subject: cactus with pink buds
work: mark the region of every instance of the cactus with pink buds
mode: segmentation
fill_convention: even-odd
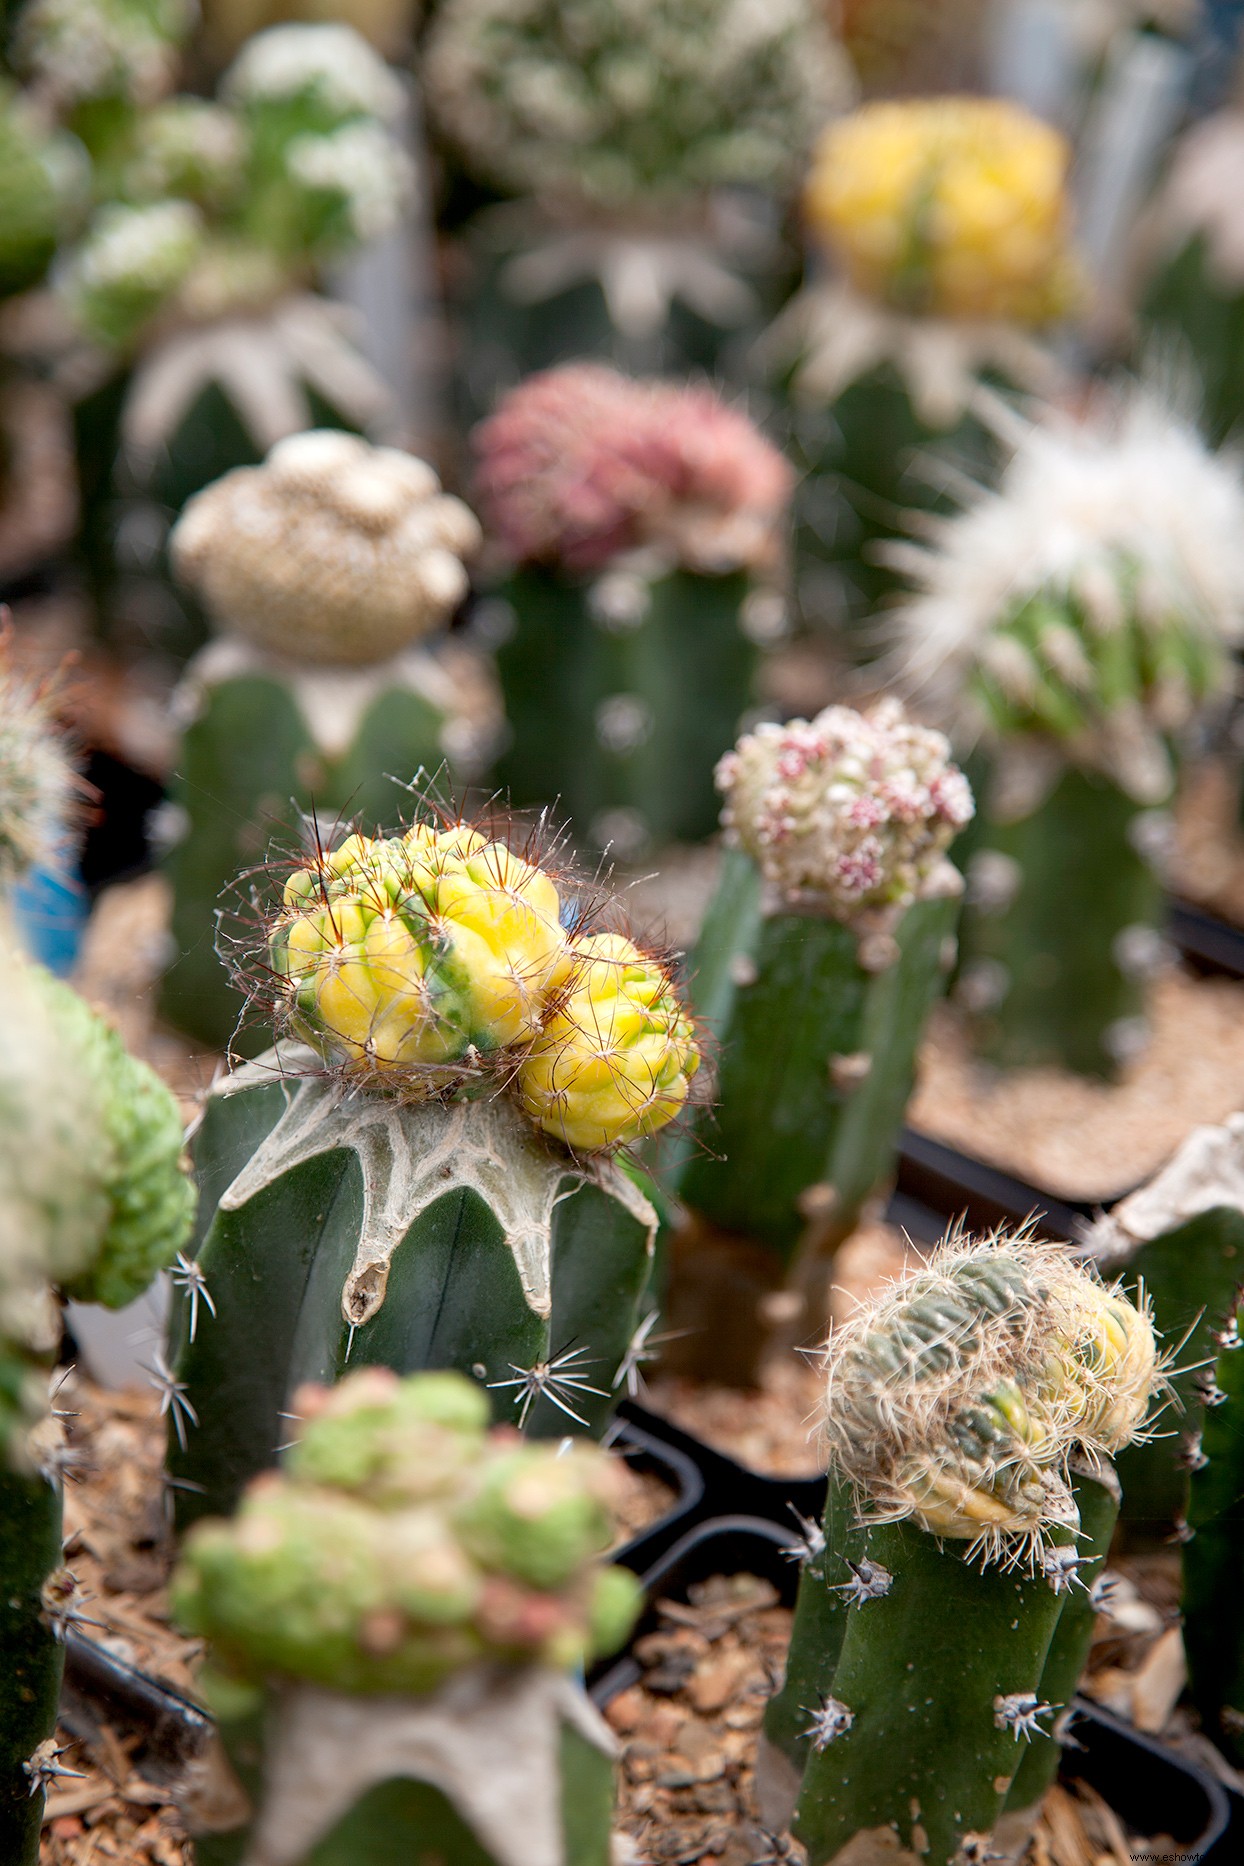
[[[178,576],[202,599],[217,637],[188,669],[179,699],[185,728],[171,800],[184,821],[170,860],[176,957],[163,982],[161,1008],[170,1021],[215,1048],[228,1045],[243,1005],[214,949],[213,920],[228,884],[261,861],[274,840],[298,848],[308,819],[327,836],[347,813],[372,827],[391,813],[398,798],[396,783],[442,766],[448,749],[470,755],[455,681],[427,645],[468,590],[464,559],[476,546],[479,528],[465,504],[443,494],[432,468],[410,455],[325,429],[281,441],[261,468],[239,468],[193,498],[173,532],[172,557]]]
[[[231,1812],[195,1841],[200,1866],[225,1866],[260,1855],[277,1866],[327,1866],[379,1857],[379,1848],[477,1866],[518,1866],[554,1858],[569,1866],[608,1866],[612,1790],[610,1733],[568,1672],[617,1648],[635,1616],[639,1587],[627,1571],[598,1562],[610,1535],[611,1466],[596,1448],[523,1445],[509,1428],[487,1433],[488,1401],[482,1390],[455,1374],[423,1374],[403,1380],[375,1367],[349,1375],[333,1392],[309,1386],[298,1393],[299,1432],[281,1470],[254,1480],[232,1522],[204,1521],[189,1535],[173,1589],[174,1611],[210,1648],[203,1693],[217,1713],[234,1776]],[[324,1743],[333,1744],[333,1767],[323,1769]]]
[[[809,722],[761,726],[720,762],[717,775],[729,848],[719,888],[705,922],[693,964],[697,1010],[720,1046],[714,1100],[702,1113],[675,1175],[678,1198],[690,1210],[687,1244],[706,1231],[754,1240],[770,1253],[776,1279],[822,1266],[891,1170],[923,1023],[952,963],[961,881],[946,852],[973,812],[971,792],[942,735],[909,722],[898,702],[886,699],[865,714],[834,705]]]
[[[636,1346],[657,1218],[618,1156],[682,1114],[699,1058],[694,1030],[665,966],[617,931],[595,931],[570,884],[535,856],[464,822],[426,817],[389,839],[354,835],[288,877],[280,901],[259,909],[265,937],[247,975],[258,1013],[276,1016],[277,1048],[217,1085],[194,1148],[204,1199],[199,1240],[173,1321],[170,1357],[178,1395],[168,1444],[182,1516],[228,1512],[248,1478],[275,1461],[298,1386],[374,1362],[402,1372],[449,1367],[485,1383],[497,1416],[541,1436],[601,1431]]]
[[[766,1822],[778,1828],[795,1806],[794,1829],[814,1866],[824,1866],[858,1835],[881,1829],[934,1866],[951,1866],[1017,1826],[1044,1784],[1025,1759],[1038,1748],[1058,1755],[1052,1728],[1085,1659],[1092,1617],[1076,1613],[1059,1636],[1083,1566],[1103,1556],[1117,1499],[1108,1461],[1141,1431],[1162,1374],[1149,1314],[1072,1260],[1063,1247],[1041,1245],[1023,1233],[974,1241],[951,1236],[923,1270],[875,1298],[832,1334],[825,1354],[825,1432],[832,1474],[823,1549],[810,1550],[802,1578],[786,1683],[767,1711],[759,1788]]]
[[[706,388],[626,379],[601,365],[573,365],[531,378],[507,396],[475,433],[477,494],[487,530],[513,569],[483,614],[494,633],[513,740],[498,769],[515,805],[561,803],[584,841],[627,854],[674,839],[695,840],[709,833],[715,816],[711,768],[732,741],[750,699],[760,643],[781,634],[784,614],[779,589],[791,471],[749,421]]]

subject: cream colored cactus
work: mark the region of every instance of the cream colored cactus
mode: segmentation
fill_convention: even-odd
[[[176,573],[197,591],[218,628],[286,658],[322,663],[361,664],[383,661],[438,627],[466,593],[468,582],[462,560],[478,547],[479,527],[466,505],[442,493],[432,468],[412,456],[325,429],[292,436],[274,447],[262,467],[236,469],[192,499],[172,535]]]
[[[1003,319],[1038,325],[1063,312],[1076,295],[1077,274],[1070,246],[1066,181],[1070,150],[1059,132],[1003,100],[952,97],[871,103],[829,128],[820,143],[805,194],[805,210],[811,233],[825,244],[861,293],[905,309],[964,319]]]
[[[667,970],[619,933],[584,937],[575,944],[575,968],[570,989],[520,1063],[518,1085],[523,1105],[543,1129],[576,1150],[591,1151],[629,1143],[658,1131],[676,1117],[684,1105],[699,1059],[691,1022],[675,994]]]
[[[911,1519],[935,1536],[971,1543],[986,1561],[1033,1564],[1040,1559],[1050,1531],[1076,1526],[1067,1465],[1072,1453],[1100,1460],[1136,1438],[1163,1376],[1149,1315],[1055,1244],[1047,1246],[1023,1231],[976,1241],[952,1235],[923,1269],[868,1304],[832,1335],[826,1351],[827,1388],[825,1430],[832,1460],[852,1484],[861,1512],[877,1521]]]

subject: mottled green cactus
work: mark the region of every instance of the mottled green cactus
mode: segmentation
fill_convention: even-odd
[[[1183,1626],[1191,1692],[1205,1731],[1238,1766],[1244,1755],[1244,1611],[1241,1598],[1244,1575],[1244,1471],[1244,1336],[1244,1303],[1237,1294],[1218,1316],[1213,1336],[1216,1358],[1198,1374],[1199,1420],[1182,1445],[1189,1486],[1183,1558]]]
[[[20,102],[10,85],[0,84],[0,299],[38,284],[55,252],[61,216],[50,146],[44,136],[25,120]]]
[[[1023,1767],[1028,1744],[1056,1747],[1049,1730],[1083,1658],[1084,1616],[1061,1622],[1081,1586],[1079,1568],[1103,1554],[1112,1481],[1107,1460],[1140,1429],[1160,1374],[1149,1316],[1075,1264],[1063,1247],[1041,1246],[1023,1233],[973,1242],[951,1237],[927,1266],[834,1331],[826,1354],[826,1430],[832,1483],[823,1532],[808,1533],[787,1680],[767,1711],[760,1775],[762,1810],[770,1825],[781,1826],[795,1806],[794,1829],[814,1866],[823,1866],[857,1836],[882,1829],[935,1866],[946,1866],[989,1844],[1015,1781],[1011,1814],[1040,1792],[1044,1763]],[[1092,1521],[1086,1535],[1074,1485],[1094,1482],[1080,1492]],[[1101,1481],[1072,1476],[1076,1454]],[[1065,1695],[1047,1699],[1046,1680]]]
[[[373,829],[391,815],[399,799],[396,781],[442,767],[447,749],[469,754],[452,676],[418,643],[435,631],[467,590],[462,558],[477,542],[478,528],[466,507],[441,493],[435,475],[421,460],[334,431],[316,431],[279,443],[262,468],[240,468],[191,500],[173,535],[173,560],[180,578],[202,596],[218,638],[188,669],[180,698],[184,732],[171,794],[181,833],[169,857],[176,955],[162,986],[161,1009],[169,1020],[201,1041],[223,1049],[233,1038],[243,1003],[214,947],[215,911],[235,877],[260,864],[272,845],[297,849],[308,820],[327,838],[345,818]]]
[[[930,548],[909,552],[909,566],[922,591],[898,613],[899,662],[964,742],[981,744],[981,809],[969,871],[959,994],[985,1052],[1005,1064],[1052,1064],[1107,1077],[1142,1050],[1147,1036],[1144,986],[1169,958],[1161,933],[1161,875],[1180,744],[1229,684],[1230,644],[1240,636],[1244,490],[1230,461],[1210,455],[1194,432],[1147,391],[1106,391],[1074,417],[1052,411],[1016,433],[1015,452],[998,488],[939,526]]]
[[[735,737],[750,703],[761,644],[784,630],[784,604],[771,583],[780,561],[783,515],[792,482],[788,466],[745,417],[704,388],[628,379],[598,365],[572,365],[529,378],[476,431],[477,491],[487,526],[515,569],[482,611],[483,626],[495,639],[511,737],[497,772],[515,806],[560,804],[581,843],[629,856],[674,840],[702,840],[715,824],[712,767]]]
[[[288,1042],[220,1084],[209,1100],[195,1150],[203,1201],[199,1244],[172,1335],[178,1394],[170,1452],[186,1517],[231,1508],[244,1481],[273,1462],[294,1391],[304,1379],[336,1380],[350,1362],[471,1372],[492,1391],[495,1412],[539,1435],[601,1429],[640,1323],[657,1216],[613,1153],[662,1127],[680,1112],[697,1059],[692,1031],[663,967],[620,935],[564,931],[578,911],[546,871],[468,826],[422,823],[386,842],[354,837],[288,882],[261,974],[287,1025],[315,1048]]]
[[[9,952],[0,995],[4,1042],[0,1047],[0,1562],[5,1579],[0,1606],[0,1855],[14,1866],[35,1866],[45,1788],[68,1768],[58,1762],[53,1734],[62,1666],[61,1638],[81,1615],[76,1581],[60,1563],[62,1433],[48,1400],[48,1374],[60,1337],[60,1297],[71,1295],[117,1308],[142,1291],[185,1243],[194,1203],[193,1187],[181,1169],[182,1129],[175,1101],[150,1070],[125,1052],[115,1035],[69,989]]]
[[[694,957],[695,1008],[719,1047],[714,1100],[701,1114],[673,1172],[674,1189],[691,1214],[688,1243],[698,1228],[755,1240],[771,1254],[777,1278],[826,1261],[891,1171],[923,1024],[952,964],[961,879],[946,859],[946,848],[973,811],[970,791],[942,736],[909,723],[895,701],[862,715],[843,707],[745,737],[718,769],[731,848]],[[697,1281],[696,1252],[690,1250],[684,1283]]]
[[[403,1380],[373,1368],[350,1375],[332,1392],[308,1386],[297,1395],[298,1435],[281,1471],[255,1480],[231,1523],[203,1522],[190,1534],[173,1589],[174,1611],[210,1645],[204,1688],[237,1776],[234,1809],[195,1842],[201,1866],[232,1866],[254,1847],[282,1866],[343,1866],[346,1861],[435,1856],[462,1866],[608,1866],[612,1795],[610,1734],[567,1673],[616,1648],[628,1631],[640,1599],[634,1577],[597,1560],[610,1538],[611,1467],[596,1448],[524,1446],[509,1428],[486,1434],[489,1406],[483,1390],[455,1374],[423,1374]],[[333,1745],[333,1767],[323,1769],[324,1744]]]
[[[1224,1317],[1228,1316],[1244,1267],[1244,1119],[1237,1114],[1221,1127],[1195,1128],[1174,1156],[1147,1184],[1114,1206],[1089,1232],[1085,1246],[1102,1272],[1119,1278],[1133,1297],[1143,1290],[1164,1339],[1180,1349],[1169,1379],[1171,1402],[1152,1441],[1125,1450],[1117,1461],[1124,1492],[1122,1524],[1132,1546],[1166,1547],[1189,1519],[1189,1457],[1208,1418],[1205,1407],[1205,1376]]]

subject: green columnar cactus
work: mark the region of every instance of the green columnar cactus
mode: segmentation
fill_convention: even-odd
[[[288,882],[259,978],[297,1038],[221,1083],[210,1098],[195,1149],[203,1200],[199,1243],[171,1337],[177,1396],[170,1450],[184,1516],[231,1509],[245,1480],[274,1461],[295,1390],[305,1379],[336,1380],[350,1363],[384,1363],[401,1372],[451,1367],[484,1381],[498,1414],[540,1435],[601,1428],[634,1347],[657,1217],[613,1153],[657,1130],[680,1113],[697,1060],[693,1033],[664,968],[618,933],[563,930],[581,911],[542,868],[461,823],[440,830],[425,822],[386,842],[354,837]]]
[[[452,677],[422,645],[465,594],[468,580],[460,558],[475,547],[479,529],[465,505],[442,494],[434,472],[420,460],[337,432],[315,431],[280,442],[262,468],[240,468],[194,498],[172,534],[173,563],[180,578],[202,598],[218,637],[189,668],[181,696],[184,736],[170,798],[182,814],[182,834],[171,854],[173,962],[162,987],[161,1010],[177,1026],[218,1049],[228,1045],[243,1007],[212,942],[215,911],[228,884],[261,860],[273,838],[297,848],[305,816],[325,835],[347,815],[373,829],[392,812],[396,779],[442,766],[448,748],[466,750]]]
[[[1080,1453],[1110,1493],[1109,1458],[1139,1431],[1161,1373],[1149,1317],[1054,1246],[1041,1246],[1024,1233],[975,1242],[952,1236],[923,1271],[879,1297],[833,1334],[826,1352],[826,1429],[832,1486],[823,1535],[808,1536],[787,1682],[767,1711],[760,1783],[766,1820],[780,1827],[797,1799],[793,1829],[816,1866],[835,1858],[857,1835],[882,1831],[936,1866],[986,1851],[1029,1744],[1051,1744],[1048,1723],[1061,1706],[1044,1698],[1045,1681],[1067,1685],[1085,1628],[1080,1613],[1060,1644],[1060,1620],[1076,1593],[1081,1562],[1100,1556],[1108,1508],[1093,1501],[1092,1542],[1083,1552],[1070,1460]]]
[[[785,609],[771,580],[781,572],[783,519],[792,479],[787,465],[745,418],[706,389],[632,381],[591,363],[549,371],[516,388],[476,432],[477,490],[486,526],[515,570],[484,615],[499,620],[498,660],[513,737],[498,771],[514,805],[561,803],[583,841],[630,855],[648,845],[707,836],[715,820],[712,765],[732,742],[751,696],[759,645],[783,630]]]
[[[848,100],[852,82],[820,8],[804,0],[762,14],[734,0],[642,0],[624,17],[606,0],[589,0],[570,15],[554,0],[454,0],[437,10],[421,70],[434,125],[476,183],[513,198],[506,207],[479,215],[465,230],[466,283],[458,321],[464,332],[462,398],[475,414],[527,373],[590,355],[636,371],[702,371],[714,379],[743,377],[749,344],[784,295],[790,261],[774,230],[800,164],[827,117]]]
[[[489,1406],[483,1391],[455,1374],[423,1374],[403,1380],[374,1368],[349,1376],[331,1393],[309,1386],[297,1396],[302,1428],[281,1472],[254,1480],[232,1522],[203,1522],[189,1536],[173,1589],[174,1611],[210,1644],[204,1687],[236,1773],[233,1811],[195,1840],[199,1866],[225,1866],[262,1857],[274,1866],[344,1866],[392,1858],[453,1861],[458,1866],[609,1866],[613,1739],[569,1672],[621,1643],[639,1605],[634,1577],[595,1559],[609,1541],[610,1466],[597,1449],[524,1446],[509,1428],[486,1434]]]
[[[1183,1553],[1184,1640],[1192,1693],[1205,1731],[1238,1766],[1244,1755],[1244,1613],[1241,1602],[1244,1472],[1241,1468],[1244,1374],[1241,1325],[1244,1320],[1244,1302],[1237,1294],[1220,1317],[1213,1339],[1217,1357],[1200,1374],[1201,1427],[1185,1442],[1185,1463],[1191,1479]]]
[[[829,129],[818,148],[805,190],[804,209],[814,266],[830,261],[831,275],[813,277],[765,340],[771,367],[785,385],[790,449],[800,474],[796,504],[799,607],[806,621],[857,631],[840,638],[849,654],[861,651],[860,626],[895,588],[898,574],[886,548],[908,528],[909,513],[948,510],[947,487],[964,471],[984,478],[996,463],[997,443],[981,420],[982,386],[1048,391],[1059,381],[1059,367],[1036,333],[1064,310],[1074,295],[1074,269],[1069,256],[1066,181],[1069,151],[1060,134],[1009,103],[994,99],[938,98],[868,104]],[[925,457],[935,445],[949,457],[950,467]]]
[[[0,1857],[14,1866],[36,1866],[45,1788],[69,1769],[59,1762],[54,1737],[64,1634],[82,1615],[76,1580],[61,1563],[62,1433],[47,1398],[47,1375],[60,1337],[60,1297],[67,1295],[117,1308],[139,1294],[180,1249],[192,1224],[193,1188],[181,1169],[182,1129],[175,1101],[150,1070],[126,1053],[115,1036],[70,990],[11,952],[6,953],[0,1008],[5,1035],[0,1051],[0,1573]]]
[[[1244,624],[1244,491],[1231,464],[1208,453],[1195,434],[1148,393],[1104,391],[1077,417],[1052,412],[1017,433],[1015,453],[999,487],[938,527],[935,544],[908,556],[920,592],[898,613],[899,663],[967,743],[979,739],[984,774],[968,884],[960,994],[985,1052],[1006,1064],[1052,1064],[1103,1077],[1134,1056],[1146,1041],[1143,984],[1166,960],[1158,879],[1181,738],[1229,683],[1229,648]]]
[[[972,795],[941,734],[908,723],[898,702],[886,699],[865,714],[833,706],[809,722],[761,726],[718,766],[730,852],[695,955],[695,1007],[720,1047],[715,1094],[684,1149],[673,1181],[692,1223],[756,1240],[789,1270],[804,1238],[814,1261],[823,1261],[891,1171],[924,1019],[952,964],[961,879],[946,858],[947,848],[972,815]]]
[[[1168,1163],[1147,1184],[1117,1204],[1089,1231],[1085,1248],[1104,1274],[1118,1277],[1133,1296],[1142,1290],[1165,1340],[1180,1344],[1178,1363],[1168,1379],[1173,1403],[1153,1441],[1129,1448],[1118,1460],[1124,1495],[1122,1519],[1131,1543],[1163,1547],[1189,1520],[1189,1454],[1206,1422],[1204,1373],[1214,1356],[1216,1335],[1232,1304],[1244,1257],[1244,1117],[1236,1115],[1222,1126],[1195,1129]]]

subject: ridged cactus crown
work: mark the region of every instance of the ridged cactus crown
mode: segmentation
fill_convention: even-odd
[[[621,933],[594,931],[580,920],[580,905],[538,861],[464,823],[423,821],[387,840],[354,835],[290,877],[269,937],[263,988],[274,992],[278,1015],[347,1077],[415,1101],[460,1093],[509,1092],[544,1132],[576,1152],[592,1153],[629,1144],[666,1126],[682,1110],[699,1060],[694,1030],[665,965]]]
[[[25,674],[19,666],[3,626],[7,611],[0,610],[0,896],[41,862],[54,861],[62,850],[80,799],[81,781],[68,755],[66,742],[54,718],[55,682]]]
[[[998,99],[951,97],[869,103],[829,128],[818,147],[803,201],[811,237],[823,243],[860,292],[905,311],[969,320],[1008,320],[1035,326],[1061,314],[1076,296],[1077,274],[1071,251],[1066,180],[1071,150],[1060,133],[1015,105]]]
[[[977,1240],[952,1234],[922,1269],[873,1299],[832,1333],[826,1350],[825,1437],[833,1464],[850,1482],[862,1517],[891,1521],[910,1519],[936,1537],[969,1544],[968,1557],[1011,1565],[1042,1566],[1051,1536],[1077,1526],[1067,1467],[1071,1456],[1100,1462],[1138,1437],[1163,1375],[1149,1313],[1058,1245],[1044,1244],[1023,1230]]]
[[[401,1380],[387,1370],[367,1369],[348,1376],[332,1390],[303,1387],[294,1400],[302,1428],[282,1470],[253,1481],[234,1520],[203,1522],[190,1533],[173,1587],[174,1611],[185,1625],[211,1642],[213,1664],[242,1681],[301,1680],[353,1695],[420,1695],[480,1659],[569,1669],[616,1648],[628,1632],[640,1600],[633,1576],[598,1560],[610,1539],[614,1472],[605,1453],[579,1442],[563,1448],[522,1442],[511,1427],[488,1431],[485,1393],[457,1374],[427,1372]]]
[[[192,0],[29,0],[18,16],[15,37],[15,61],[41,95],[63,110],[96,100],[117,99],[138,107],[150,106],[172,88],[179,70],[181,46],[193,28],[197,9]]]
[[[958,885],[946,859],[948,847],[975,812],[969,782],[951,760],[949,743],[941,733],[910,722],[898,700],[884,699],[865,713],[834,704],[809,721],[760,725],[718,763],[716,781],[725,798],[722,820],[728,840],[752,856],[779,906],[801,906],[847,922],[906,907],[913,901]]]
[[[584,363],[543,371],[512,390],[474,434],[477,490],[486,525],[515,561],[552,563],[575,573],[596,571],[625,553],[646,549],[689,568],[714,573],[772,565],[777,557],[794,478],[787,463],[743,413],[728,407],[707,387],[628,378],[603,365]]]
[[[462,561],[479,543],[479,525],[463,502],[442,493],[434,470],[413,456],[336,431],[321,429],[279,441],[262,466],[235,469],[189,501],[171,536],[175,572],[197,592],[219,630],[241,636],[264,650],[299,661],[363,664],[383,661],[440,626],[466,594],[469,580]]]
[[[895,615],[896,669],[965,734],[1002,744],[1029,736],[1055,743],[1072,760],[1105,772],[1141,803],[1163,802],[1173,781],[1167,744],[1230,679],[1230,649],[1244,637],[1244,483],[1233,461],[1210,452],[1193,429],[1148,389],[1104,393],[1079,417],[1053,409],[1018,431],[1013,456],[996,490],[983,491],[960,514],[938,523],[932,545],[896,550],[918,591]]]
[[[436,14],[422,70],[434,119],[482,180],[556,208],[653,217],[655,203],[693,202],[715,188],[749,186],[769,192],[784,192],[817,131],[850,94],[846,63],[827,29],[823,11],[806,0],[777,0],[763,8],[741,0],[651,0],[620,9],[609,0],[583,0],[570,10],[556,0],[450,0]]]

